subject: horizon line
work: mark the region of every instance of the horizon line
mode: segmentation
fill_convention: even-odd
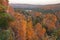
[[[27,3],[29,4],[25,3],[8,3],[11,4],[22,4],[33,5],[51,5],[56,4],[60,4],[60,3],[56,3],[50,4],[31,4]]]

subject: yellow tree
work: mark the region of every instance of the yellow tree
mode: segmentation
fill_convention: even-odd
[[[34,31],[32,21],[31,16],[28,17],[28,18],[26,31],[26,35],[27,39],[25,40],[38,40],[38,38]]]

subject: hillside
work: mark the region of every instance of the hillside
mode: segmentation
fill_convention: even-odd
[[[9,4],[14,8],[37,8],[48,9],[56,9],[60,8],[60,4],[55,4],[43,5],[38,5],[26,4]]]
[[[15,6],[13,6],[9,5],[8,0],[0,0],[0,40],[60,40],[60,13],[60,9],[59,10],[59,11],[54,11],[49,9],[54,9],[60,8],[59,5],[60,7],[60,4],[46,5],[41,5],[43,6],[39,5],[37,6],[35,5],[29,5],[25,4],[27,5],[23,4],[25,5],[19,5],[21,4],[18,5],[19,7],[20,8],[16,7],[18,8],[14,9]],[[29,8],[29,11],[28,9],[26,10],[25,8]],[[39,8],[43,9],[44,10],[40,10]],[[33,11],[35,10],[35,7],[37,11]],[[39,9],[39,13],[38,10],[38,8]],[[21,6],[21,9],[20,7]],[[24,10],[21,10],[22,9]]]

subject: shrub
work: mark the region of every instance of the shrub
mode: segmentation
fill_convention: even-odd
[[[13,19],[10,15],[4,12],[0,12],[0,28],[7,28],[10,20],[11,22]]]

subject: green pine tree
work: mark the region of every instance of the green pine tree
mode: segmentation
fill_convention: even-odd
[[[0,40],[13,40],[13,34],[12,36],[13,32],[9,29],[9,23],[11,20],[12,22],[14,18],[9,14],[5,12],[6,8],[5,6],[1,4],[2,2],[2,0],[0,0]]]

